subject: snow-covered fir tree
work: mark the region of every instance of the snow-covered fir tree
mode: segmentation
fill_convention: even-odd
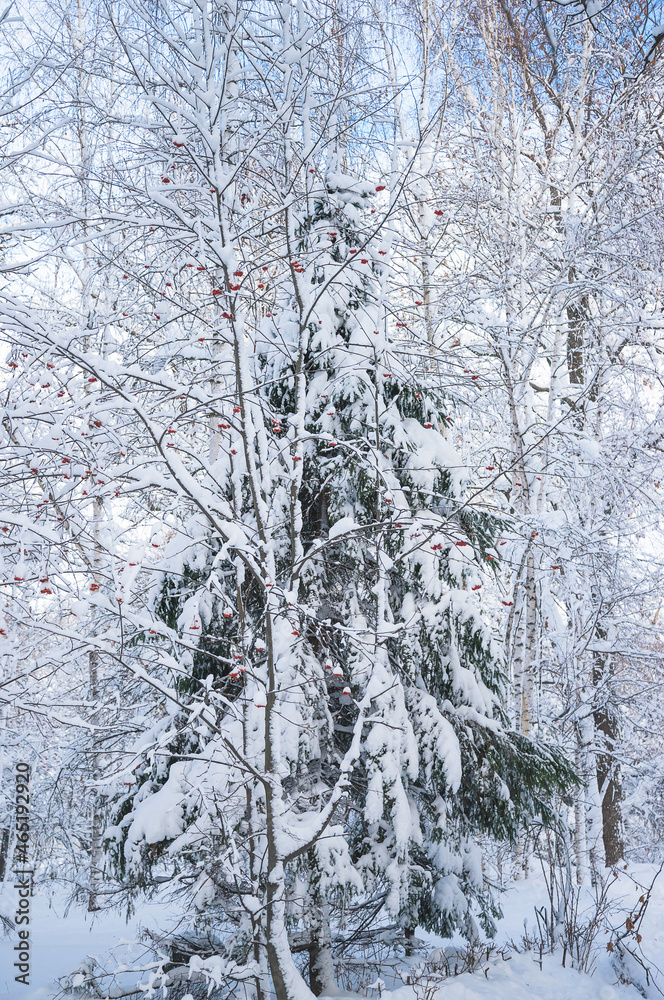
[[[170,543],[152,605],[160,638],[137,643],[136,653],[170,635],[172,663],[158,679],[167,711],[134,749],[137,779],[115,802],[106,838],[116,873],[131,887],[171,884],[189,888],[199,933],[204,926],[224,960],[223,976],[253,979],[258,995],[273,988],[279,998],[309,994],[292,953],[309,951],[309,984],[316,994],[333,986],[333,946],[352,925],[347,905],[373,913],[373,930],[407,943],[417,927],[476,936],[478,920],[488,930],[495,905],[484,881],[474,834],[513,837],[529,816],[549,816],[551,795],[571,778],[560,754],[504,729],[501,665],[481,605],[482,585],[499,561],[493,538],[499,524],[467,500],[466,475],[445,434],[451,421],[440,394],[403,357],[404,338],[384,305],[390,238],[373,234],[369,209],[374,186],[352,180],[333,160],[296,221],[289,266],[293,280],[261,323],[253,348],[244,355],[227,319],[219,340],[234,346],[238,364],[227,385],[233,392],[215,433],[213,474],[228,512],[218,531],[194,510]]]

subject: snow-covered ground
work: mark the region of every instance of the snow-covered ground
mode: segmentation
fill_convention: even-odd
[[[538,956],[535,960],[531,954],[516,954],[508,961],[500,961],[491,964],[486,977],[481,973],[467,973],[447,980],[440,992],[440,1000],[636,1000],[641,996],[634,988],[616,985],[596,975],[588,976],[569,968],[562,968],[559,956],[543,956],[541,971]],[[414,1000],[414,991],[407,987],[390,994],[390,1000]]]
[[[0,940],[0,1000],[50,1000],[57,992],[56,979],[76,969],[88,955],[100,957],[116,945],[129,958],[132,950],[137,959],[140,949],[129,944],[137,940],[139,927],[157,927],[164,910],[157,905],[147,906],[127,924],[120,915],[96,917],[72,909],[65,917],[63,908],[42,895],[34,897],[31,918],[31,966],[29,987],[14,981],[15,936]],[[441,1000],[636,1000],[641,994],[632,986],[619,984],[603,939],[598,940],[594,972],[590,976],[562,966],[561,954],[543,955],[541,966],[539,954],[510,952],[508,958],[491,959],[487,970],[446,979],[440,993]],[[513,885],[503,897],[504,917],[500,922],[497,943],[520,942],[524,932],[524,919],[531,931],[534,925],[534,907],[546,904],[546,890],[542,878],[530,878]],[[650,965],[660,967],[659,986],[647,990],[649,998],[662,996],[664,989],[664,871],[655,887],[651,902],[641,928],[643,949]],[[613,891],[615,907],[608,921],[615,926],[624,920],[637,901],[638,892],[627,875],[623,875]],[[641,884],[649,884],[656,870],[651,865],[631,866],[629,873]],[[389,1000],[421,1000],[421,991],[405,986],[389,993]],[[13,900],[4,898],[5,913]],[[377,991],[372,990],[372,1000],[377,1000]]]
[[[17,961],[14,949],[17,939],[15,934],[0,939],[0,1000],[48,1000],[61,990],[56,980],[78,968],[87,956],[104,957],[112,950],[121,958],[138,960],[145,950],[139,943],[139,930],[145,928],[157,928],[164,915],[162,906],[143,906],[135,917],[128,922],[120,914],[91,915],[79,909],[72,908],[65,914],[65,904],[36,893],[32,900],[30,919],[30,986],[15,982],[16,970],[13,965]],[[9,913],[9,907],[5,904],[0,911]],[[1,901],[6,904],[6,897]]]

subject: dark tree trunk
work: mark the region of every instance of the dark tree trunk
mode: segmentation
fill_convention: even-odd
[[[594,662],[593,679],[595,688],[596,706],[593,712],[595,730],[602,745],[597,754],[597,781],[599,793],[601,797],[603,838],[606,866],[612,866],[621,861],[624,855],[624,847],[622,813],[622,789],[620,767],[615,751],[619,741],[620,731],[618,716],[611,703],[610,658],[604,653],[594,653]]]
[[[407,927],[404,929],[405,945],[405,952],[406,956],[412,956],[414,951],[414,947],[415,927]]]
[[[316,907],[317,918],[311,932],[311,937],[309,947],[309,986],[315,996],[320,996],[328,993],[335,988],[334,963],[332,953],[330,929],[326,904],[319,900]]]
[[[593,683],[595,691],[593,718],[598,748],[596,752],[597,785],[601,800],[603,840],[606,866],[615,865],[624,855],[622,812],[622,790],[619,763],[616,758],[616,748],[619,742],[620,726],[612,695],[612,663],[610,654],[596,651],[593,655]],[[590,310],[588,296],[582,295],[578,300],[568,305],[567,362],[570,384],[574,386],[586,387],[587,399],[592,402],[597,398],[598,382],[596,378],[587,386],[586,353]],[[586,400],[577,397],[574,401],[574,420],[578,428],[583,430]],[[605,627],[599,624],[596,628],[596,638],[605,643],[608,634]],[[593,601],[599,612],[602,601],[597,589],[593,586]],[[569,276],[570,282],[575,282],[577,275],[572,267]],[[606,516],[611,512],[608,503],[605,508]]]
[[[309,946],[309,982],[310,988],[315,996],[321,996],[324,991],[324,985],[320,967],[321,949],[320,944],[316,941],[312,941]]]
[[[9,863],[10,831],[6,828],[2,828],[0,831],[0,881],[4,880]]]

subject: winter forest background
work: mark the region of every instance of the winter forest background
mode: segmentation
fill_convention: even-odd
[[[661,495],[664,491],[664,69],[660,4],[637,0],[583,4],[506,0],[51,0],[17,1],[0,14],[0,282],[2,511],[0,515],[0,863],[7,937],[16,829],[13,786],[16,761],[30,762],[35,887],[102,919],[158,902],[165,917],[134,964],[89,961],[61,988],[81,996],[140,996],[140,981],[175,998],[210,985],[220,998],[300,1000],[341,990],[375,997],[408,966],[415,997],[431,1000],[446,977],[490,963],[504,887],[539,876],[548,894],[515,951],[554,954],[586,973],[605,955],[615,981],[653,997],[664,940],[648,954],[641,927],[664,850],[664,645]],[[617,918],[611,886],[628,876],[635,889]]]

